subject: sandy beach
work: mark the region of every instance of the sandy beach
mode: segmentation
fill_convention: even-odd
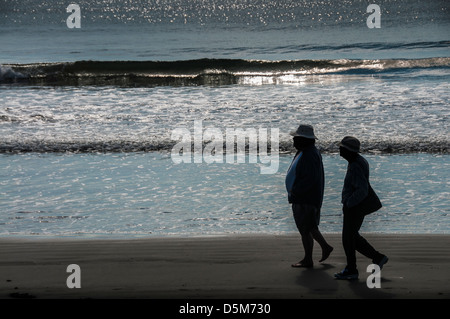
[[[415,235],[371,234],[366,236],[377,249],[389,256],[390,260],[381,271],[381,288],[368,288],[366,281],[370,273],[365,271],[370,261],[358,254],[359,281],[337,281],[332,276],[346,265],[339,234],[327,234],[326,238],[336,249],[325,263],[316,262],[313,269],[292,269],[291,264],[299,260],[303,252],[299,236],[293,235],[275,235],[202,238],[169,238],[113,240],[61,239],[0,239],[0,298],[35,298],[39,299],[68,298],[100,298],[203,299],[230,298],[237,299],[256,298],[285,299],[310,298],[314,299],[379,298],[385,299],[400,298],[450,298],[450,235]],[[66,267],[76,263],[80,268],[80,288],[68,288],[66,281],[70,274]],[[320,248],[316,243],[314,255],[316,260],[320,259]]]

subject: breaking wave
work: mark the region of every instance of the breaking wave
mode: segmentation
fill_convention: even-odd
[[[302,80],[307,76],[336,74],[338,75],[357,74],[361,76],[368,75],[388,75],[400,72],[415,75],[424,75],[419,71],[434,69],[450,69],[450,57],[441,58],[407,59],[362,60],[341,59],[335,60],[287,60],[275,61],[231,59],[205,59],[174,61],[88,61],[21,64],[8,64],[0,65],[0,84],[50,85],[55,86],[120,86],[127,87],[203,85],[227,85],[253,83],[250,79],[259,78],[273,79],[269,83],[283,83],[283,78],[289,77],[289,81]],[[259,81],[264,84],[268,81]]]

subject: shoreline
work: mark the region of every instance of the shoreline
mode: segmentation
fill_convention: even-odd
[[[29,240],[9,238],[0,238],[2,248],[0,255],[0,298],[75,299],[93,298],[108,299],[173,299],[356,299],[365,298],[388,299],[423,299],[450,298],[450,234],[363,234],[375,248],[389,257],[389,261],[381,272],[381,288],[367,288],[366,280],[370,274],[365,268],[372,262],[358,253],[359,280],[350,282],[335,280],[332,275],[345,267],[345,258],[339,234],[323,234],[335,249],[330,257],[323,263],[316,262],[320,257],[320,248],[316,243],[314,251],[314,269],[291,268],[291,264],[301,259],[303,252],[299,235],[237,235],[221,237],[186,238],[106,239],[51,239]],[[66,281],[71,274],[66,268],[73,263],[79,265],[81,288],[68,288]]]
[[[204,234],[169,234],[129,235],[131,236],[109,234],[95,235],[91,237],[84,235],[21,235],[17,234],[9,235],[0,235],[0,244],[4,242],[41,242],[64,241],[78,241],[82,242],[87,241],[98,242],[121,241],[140,241],[163,240],[188,240],[228,239],[259,239],[257,238],[267,239],[279,237],[296,237],[299,232],[294,231],[290,232],[275,232],[271,233],[263,232],[222,233]],[[366,237],[384,237],[402,237],[406,236],[417,237],[427,236],[434,237],[450,237],[450,233],[415,233],[393,232],[386,232],[366,231],[360,230],[360,234]],[[320,231],[325,236],[331,236],[333,237],[341,235],[341,231]]]

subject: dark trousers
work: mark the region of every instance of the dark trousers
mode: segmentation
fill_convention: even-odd
[[[350,271],[356,271],[357,268],[356,263],[356,251],[369,258],[373,260],[372,261],[380,258],[381,254],[374,249],[365,238],[360,235],[359,232],[364,219],[364,215],[359,213],[356,211],[343,207],[344,215],[342,237],[342,241],[347,260],[347,266],[346,268]]]

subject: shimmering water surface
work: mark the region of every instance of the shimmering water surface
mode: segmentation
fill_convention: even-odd
[[[326,168],[327,182],[321,228],[326,232],[341,231],[340,193],[347,163],[336,155],[338,141],[348,134],[361,139],[363,152],[371,164],[371,181],[382,199],[385,208],[367,218],[363,231],[396,233],[449,233],[449,180],[450,20],[448,1],[380,0],[381,28],[367,28],[368,3],[360,1],[249,1],[231,0],[153,1],[79,0],[81,28],[67,28],[68,2],[43,0],[0,0],[0,235],[7,236],[194,236],[245,233],[283,233],[296,231],[284,187],[284,175],[292,157],[291,131],[304,122],[314,126]],[[272,174],[261,174],[262,160],[255,163],[173,163],[170,150],[181,140],[171,138],[177,128],[194,134],[194,122],[203,124],[200,134],[210,129],[225,133],[227,129],[279,129],[279,168]]]
[[[285,173],[291,161],[292,156],[281,156],[279,173],[271,175],[260,174],[259,164],[229,164],[174,164],[169,153],[144,153],[112,154],[26,154],[18,156],[1,155],[1,204],[0,235],[75,236],[161,236],[169,235],[192,236],[244,233],[263,233],[282,234],[296,231],[284,184]],[[449,204],[449,165],[447,155],[367,155],[371,168],[371,183],[385,205],[381,210],[367,217],[362,231],[396,233],[450,233]],[[336,155],[325,155],[324,160],[326,175],[325,197],[322,212],[321,227],[324,232],[340,232],[342,225],[340,194],[346,169],[346,161]]]

